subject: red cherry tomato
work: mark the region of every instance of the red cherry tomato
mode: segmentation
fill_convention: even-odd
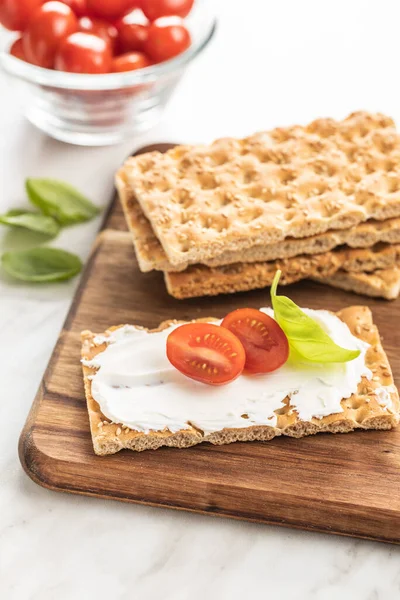
[[[221,327],[226,328],[238,337],[244,347],[246,355],[245,371],[248,373],[265,373],[273,371],[279,368],[287,361],[289,353],[289,345],[286,335],[276,321],[259,310],[248,308],[235,310],[227,315],[222,322]]]
[[[9,52],[11,55],[21,60],[26,60],[22,45],[22,38],[17,38],[10,47]]]
[[[115,24],[118,31],[118,44],[120,52],[128,52],[141,51],[148,38],[149,24],[146,18],[141,10],[137,9],[126,15]]]
[[[152,64],[148,57],[144,54],[140,52],[132,52],[123,54],[113,59],[112,64],[111,70],[114,72],[121,72],[135,70],[144,68],[149,66]]]
[[[94,16],[111,20],[120,18],[123,15],[129,10],[137,6],[137,0],[87,0],[87,6],[90,14]]]
[[[32,15],[39,6],[43,4],[44,0],[0,0],[0,24],[10,30],[21,31],[25,29]]]
[[[161,62],[170,59],[185,51],[191,45],[191,38],[188,31],[179,18],[161,18],[151,23],[148,33],[148,38],[144,46],[144,50],[154,62]]]
[[[227,329],[213,324],[203,323],[188,323],[177,328],[170,333],[167,339],[167,356],[172,365],[189,378],[212,385],[221,385],[232,381],[238,377],[243,370],[245,362],[245,353],[242,345],[238,338]]]
[[[89,14],[88,13],[87,0],[61,0],[70,7],[77,17],[82,17]]]
[[[144,13],[151,22],[161,17],[168,16],[178,16],[183,18],[187,16],[193,7],[194,0],[142,0],[141,5]]]
[[[45,2],[35,13],[28,27],[23,34],[22,39],[24,53],[28,61],[36,65],[48,68],[54,67],[54,58],[61,40],[78,29],[78,20],[70,8],[66,5],[58,1]]]
[[[101,19],[84,16],[79,21],[79,30],[87,33],[91,33],[100,37],[110,44],[110,48],[114,54],[116,50],[116,48],[118,33],[116,27],[107,21]]]
[[[76,32],[65,38],[61,43],[55,59],[55,69],[75,73],[102,74],[109,72],[111,67],[112,55],[109,43],[103,39],[92,34],[81,32]]]

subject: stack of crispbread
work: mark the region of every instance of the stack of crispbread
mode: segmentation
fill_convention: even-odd
[[[277,268],[282,270],[282,285],[308,278],[366,295],[394,299],[400,294],[400,174],[400,138],[391,119],[383,115],[358,112],[341,121],[320,118],[305,127],[295,126],[258,133],[241,140],[226,138],[207,146],[178,146],[165,153],[151,152],[130,158],[116,175],[117,186],[134,245],[140,269],[144,272],[155,269],[163,271],[168,292],[176,298],[185,298],[269,287]]]

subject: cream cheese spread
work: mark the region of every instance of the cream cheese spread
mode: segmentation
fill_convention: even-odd
[[[174,325],[160,332],[152,333],[127,325],[112,332],[109,337],[97,336],[94,340],[95,344],[108,343],[107,348],[90,361],[83,361],[85,365],[98,369],[92,379],[92,396],[98,403],[103,414],[112,421],[141,432],[168,430],[172,432],[189,428],[192,424],[206,434],[229,428],[243,428],[253,425],[277,426],[276,410],[282,408],[284,399],[289,395],[291,407],[297,411],[299,419],[304,421],[342,412],[341,401],[355,392],[362,377],[372,378],[372,374],[365,364],[365,354],[369,345],[353,336],[345,323],[328,311],[304,309],[306,313],[317,321],[338,345],[350,349],[359,349],[362,353],[351,362],[326,364],[298,362],[289,358],[286,364],[272,373],[256,375],[242,375],[231,383],[218,387],[203,384],[187,378],[172,366],[166,357],[166,340],[170,332],[179,325]],[[273,309],[261,308],[263,312],[273,317]],[[388,400],[384,389],[381,398],[382,404]]]

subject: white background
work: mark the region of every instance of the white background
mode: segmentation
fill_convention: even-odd
[[[155,599],[159,600],[242,599],[244,595],[285,599],[393,600],[400,597],[400,551],[395,546],[277,528],[54,493],[38,487],[22,472],[17,455],[17,440],[78,282],[35,287],[18,284],[0,275],[0,426],[0,597],[5,600]],[[105,208],[112,190],[113,173],[127,154],[139,146],[154,141],[209,141],[218,136],[247,134],[259,129],[311,120],[319,116],[342,117],[356,109],[380,110],[397,118],[400,113],[400,13],[398,0],[310,1],[227,0],[219,2],[219,28],[214,42],[193,65],[169,105],[162,123],[149,134],[113,148],[88,149],[69,146],[47,138],[24,120],[7,79],[0,73],[0,211],[25,203],[24,178],[28,176],[60,177],[77,186],[100,206]],[[56,244],[87,256],[100,220],[64,231]],[[7,233],[0,241],[2,251],[14,243]]]

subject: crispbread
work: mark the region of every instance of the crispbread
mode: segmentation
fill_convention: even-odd
[[[194,265],[181,272],[164,272],[165,282],[169,293],[178,299],[213,295],[258,289],[270,286],[277,269],[282,271],[281,285],[285,285],[309,278],[317,277],[321,281],[333,276],[339,270],[359,273],[394,267],[400,261],[400,245],[379,244],[371,248],[361,249],[341,249],[320,254],[308,255],[268,262],[238,263],[231,265],[215,267],[208,267],[204,265]]]
[[[333,275],[325,278],[313,277],[313,279],[325,284],[348,291],[373,297],[378,297],[390,300],[396,299],[399,295],[400,291],[400,270],[397,266],[389,269],[377,270],[371,273],[362,273],[348,272],[340,270]]]
[[[95,369],[83,365],[85,390],[94,452],[99,455],[113,454],[124,448],[135,450],[156,449],[162,446],[172,446],[183,448],[207,441],[217,445],[230,443],[236,441],[267,440],[279,435],[285,435],[297,438],[321,432],[348,432],[358,428],[363,429],[390,429],[398,423],[400,406],[398,393],[394,385],[389,363],[380,341],[378,330],[373,324],[370,310],[363,306],[353,306],[339,311],[336,315],[345,322],[354,335],[371,344],[366,354],[366,363],[374,375],[372,380],[362,379],[358,386],[358,391],[349,398],[341,401],[343,412],[331,415],[320,419],[314,418],[309,421],[302,421],[298,419],[296,411],[291,408],[288,397],[284,408],[275,411],[278,418],[277,427],[263,426],[252,426],[242,429],[227,429],[207,435],[194,427],[174,433],[167,431],[153,431],[147,434],[124,428],[120,424],[110,423],[102,414],[97,403],[91,395],[91,376],[95,374]],[[96,346],[94,340],[95,334],[86,330],[82,334],[82,359],[91,360],[106,347],[105,343]],[[392,405],[389,409],[381,404],[375,390],[382,386],[392,386],[390,394]],[[154,331],[160,331],[173,322],[167,321]],[[105,335],[115,328],[110,328]]]
[[[395,244],[400,244],[400,217],[381,221],[371,220],[346,230],[333,230],[306,238],[287,238],[281,242],[267,245],[256,246],[240,251],[225,251],[214,258],[205,260],[203,264],[211,267],[232,264],[239,262],[255,262],[268,261],[285,258],[289,258],[303,254],[317,254],[329,251],[340,245],[346,245],[353,248],[360,248],[369,247],[380,242]],[[183,262],[179,266],[175,266],[170,263],[158,239],[155,235],[148,220],[145,216],[132,191],[125,181],[125,173],[122,168],[116,175],[116,184],[125,216],[132,238],[139,267],[142,272],[156,270],[176,272],[184,270],[189,266],[190,261]]]
[[[295,126],[256,134],[242,140],[229,138],[218,140],[209,146],[178,146],[165,153],[153,152],[130,158],[124,165],[124,176],[163,247],[169,261],[175,267],[189,263],[202,263],[225,252],[237,252],[247,248],[279,242],[287,237],[302,238],[337,229],[348,229],[371,218],[381,220],[400,216],[400,139],[390,117],[359,112],[340,122],[322,118],[305,127]]]

